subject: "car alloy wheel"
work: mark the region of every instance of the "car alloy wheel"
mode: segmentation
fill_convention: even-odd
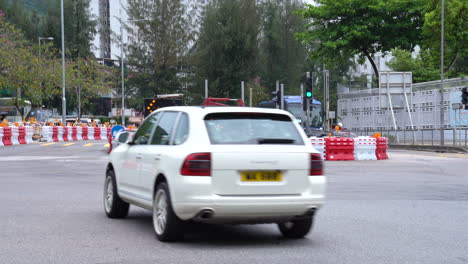
[[[113,186],[113,181],[111,176],[108,176],[105,183],[104,202],[106,213],[109,213],[111,210],[113,202],[114,197]]]
[[[167,223],[167,196],[164,190],[163,189],[159,189],[156,194],[154,202],[155,203],[155,207],[153,211],[153,222],[156,233],[159,235],[163,234],[165,231]]]

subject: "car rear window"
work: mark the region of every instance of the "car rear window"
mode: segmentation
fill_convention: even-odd
[[[204,119],[212,145],[213,144],[272,144],[305,145],[297,128],[289,116],[281,114],[259,113],[250,113],[243,112],[239,113],[213,113],[206,115]]]

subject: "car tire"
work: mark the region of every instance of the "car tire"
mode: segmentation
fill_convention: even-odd
[[[278,227],[283,236],[287,238],[298,239],[305,237],[310,231],[312,227],[313,221],[313,216],[311,216],[303,219],[293,220],[288,222],[282,223],[278,223]]]
[[[158,240],[165,242],[172,242],[184,239],[183,238],[184,230],[184,223],[174,212],[172,205],[169,189],[167,183],[163,182],[157,185],[153,201],[153,225],[156,236]]]
[[[104,187],[104,207],[106,215],[110,218],[125,218],[128,214],[129,208],[129,204],[121,199],[118,194],[117,189],[116,183],[115,174],[113,170],[108,170],[106,174],[105,182]]]

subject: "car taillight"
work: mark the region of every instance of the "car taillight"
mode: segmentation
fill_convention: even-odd
[[[312,153],[314,154],[310,154],[310,176],[323,175],[323,162],[320,154],[316,153]]]
[[[189,155],[188,155],[186,159],[185,159],[181,169],[181,175],[192,176],[211,176],[211,153],[194,153]]]

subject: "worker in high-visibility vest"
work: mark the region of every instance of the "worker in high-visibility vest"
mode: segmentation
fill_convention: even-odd
[[[336,134],[337,133],[341,133],[343,129],[343,127],[342,123],[338,123],[335,127]]]

